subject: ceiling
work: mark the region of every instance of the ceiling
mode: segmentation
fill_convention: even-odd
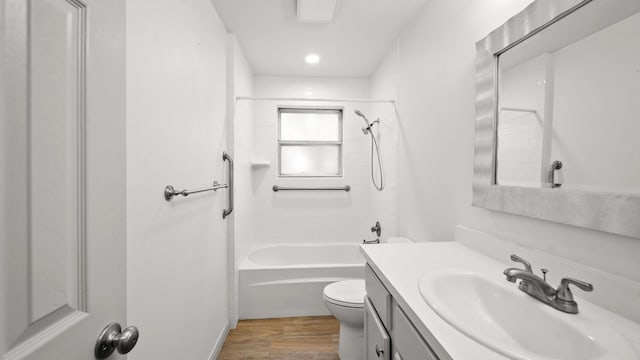
[[[302,23],[297,21],[296,10],[296,0],[212,0],[219,15],[229,31],[236,35],[253,70],[256,75],[344,77],[369,77],[373,72],[391,44],[403,28],[424,5],[428,0],[339,0],[333,22],[326,24]],[[307,53],[318,53],[322,59],[315,65],[306,64],[304,58]]]

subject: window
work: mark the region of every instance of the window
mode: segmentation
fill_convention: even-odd
[[[342,176],[342,110],[334,109],[301,109],[279,108],[279,175],[283,177],[335,177]]]

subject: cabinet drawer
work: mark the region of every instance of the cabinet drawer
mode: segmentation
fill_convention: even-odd
[[[365,347],[364,351],[366,360],[390,360],[390,355],[391,349],[390,342],[390,338],[385,328],[380,320],[369,299],[365,297],[365,302],[364,306],[365,312]]]
[[[379,318],[387,329],[389,330],[391,310],[391,296],[372,269],[369,265],[367,265],[365,277],[366,281],[366,292]]]
[[[393,322],[392,326],[393,330],[393,360],[439,360],[414,327],[399,306],[394,305],[392,318]]]

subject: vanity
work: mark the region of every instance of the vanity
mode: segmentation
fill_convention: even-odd
[[[558,359],[577,360],[604,359],[627,360],[640,359],[640,324],[586,301],[579,290],[574,290],[580,313],[571,314],[560,311],[526,294],[505,278],[504,269],[522,267],[516,263],[511,263],[507,255],[501,262],[458,241],[432,243],[386,244],[360,247],[366,259],[365,340],[365,359],[404,360],[493,359]],[[553,265],[551,270],[567,271],[573,276],[586,276],[595,281],[595,289],[609,278],[565,268],[553,259],[544,262]],[[462,237],[478,239],[478,233],[460,227],[457,231]],[[563,274],[554,274],[549,281],[556,286]],[[534,263],[534,272],[540,273]]]

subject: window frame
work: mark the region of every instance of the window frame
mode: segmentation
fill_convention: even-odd
[[[344,142],[343,131],[343,107],[301,107],[279,106],[277,110],[278,112],[278,132],[277,136],[278,148],[278,178],[342,178],[344,173],[343,164],[343,146]],[[288,146],[326,146],[329,145],[338,145],[338,174],[334,175],[288,175],[282,173],[282,148]],[[282,123],[281,118],[283,113],[325,113],[338,114],[338,123],[339,137],[337,141],[294,140],[281,140],[282,128]]]

